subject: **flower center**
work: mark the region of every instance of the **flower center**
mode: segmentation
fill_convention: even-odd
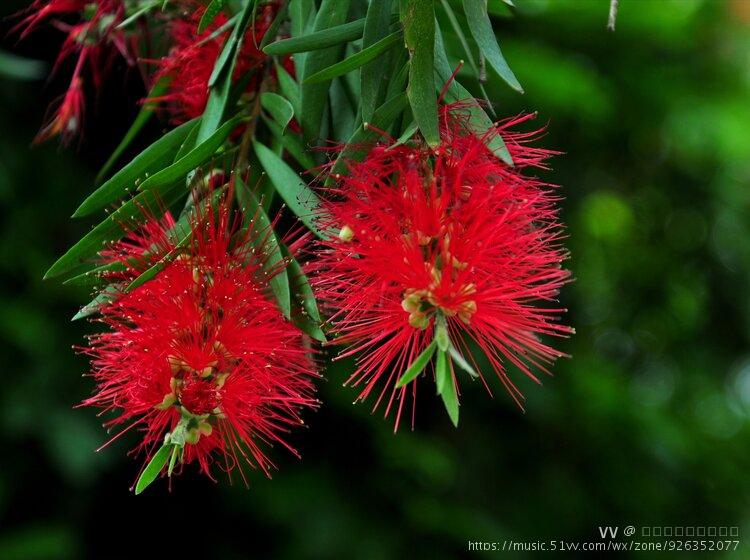
[[[409,314],[409,323],[412,327],[424,330],[429,326],[431,318],[439,312],[446,317],[457,316],[464,324],[469,324],[472,316],[477,310],[477,303],[471,296],[477,292],[475,283],[459,281],[459,273],[467,268],[467,263],[460,261],[447,250],[437,250],[442,243],[446,247],[449,239],[447,234],[442,238],[429,237],[421,232],[417,232],[417,239],[428,267],[432,280],[426,288],[409,288],[405,290],[401,304],[403,309]],[[445,274],[450,274],[447,290],[443,280]]]

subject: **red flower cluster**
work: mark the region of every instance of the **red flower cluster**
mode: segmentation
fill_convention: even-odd
[[[198,8],[187,19],[177,18],[170,23],[170,32],[173,45],[169,53],[158,62],[157,79],[166,78],[170,80],[169,93],[155,100],[165,101],[175,124],[180,124],[203,114],[208,98],[208,82],[229,31],[217,33],[228,22],[224,13],[217,15],[213,22],[202,34],[198,33],[199,23],[206,8]],[[274,2],[259,6],[255,20],[246,33],[239,50],[234,72],[234,78],[246,77],[250,72],[259,67],[267,60],[267,56],[259,50],[258,46],[274,18],[278,5]],[[253,75],[248,82],[246,92],[255,91],[259,82],[259,75]]]
[[[85,104],[84,86],[87,70],[96,91],[101,87],[117,52],[130,64],[134,64],[130,46],[123,32],[116,27],[124,18],[124,6],[121,0],[36,0],[28,9],[25,16],[12,30],[19,33],[23,39],[43,22],[51,18],[73,16],[83,19],[78,23],[72,24],[55,20],[55,26],[67,34],[55,64],[55,71],[66,58],[77,56],[77,60],[67,92],[62,97],[53,115],[37,136],[36,143],[58,136],[66,143],[77,135],[81,129]]]
[[[139,427],[145,435],[137,450],[150,459],[163,444],[171,446],[173,455],[184,463],[197,461],[202,471],[211,477],[211,462],[220,457],[221,469],[230,472],[237,466],[244,479],[242,461],[261,468],[266,474],[273,465],[262,450],[262,444],[278,443],[294,452],[283,437],[292,426],[301,424],[300,409],[317,405],[314,395],[314,366],[303,334],[283,318],[276,306],[267,298],[268,280],[279,269],[267,273],[252,246],[264,241],[239,232],[240,218],[229,211],[229,202],[222,202],[217,209],[205,209],[190,224],[191,241],[181,249],[176,239],[185,233],[169,214],[159,222],[155,220],[103,254],[111,268],[120,269],[108,276],[120,293],[99,309],[100,319],[110,330],[92,336],[84,352],[90,356],[98,391],[83,403],[120,413],[108,426]],[[174,259],[152,279],[131,291],[121,289],[162,258]]]
[[[441,109],[441,145],[434,151],[421,144],[375,145],[361,163],[351,163],[348,175],[341,177],[326,201],[328,227],[341,231],[338,237],[323,242],[314,265],[315,287],[338,335],[336,342],[350,345],[340,356],[357,355],[359,366],[347,382],[362,387],[358,400],[366,399],[379,386],[375,409],[387,395],[386,416],[397,401],[396,428],[408,395],[416,398],[417,382],[397,382],[420,354],[429,359],[435,351],[448,365],[447,392],[457,393],[455,364],[473,374],[480,370],[472,346],[478,348],[518,404],[522,396],[506,372],[506,362],[514,365],[534,380],[533,366],[546,372],[544,365],[563,355],[540,340],[539,335],[565,336],[573,330],[554,322],[563,310],[557,307],[539,307],[538,303],[552,303],[570,274],[560,266],[567,255],[560,244],[562,234],[552,186],[520,173],[524,167],[541,167],[550,152],[527,146],[536,134],[513,133],[510,128],[530,117],[522,117],[504,122],[495,133],[502,136],[516,164],[513,168],[499,161],[470,127],[466,110],[458,105]]]

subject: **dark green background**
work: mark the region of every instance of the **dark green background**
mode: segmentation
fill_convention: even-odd
[[[516,17],[495,20],[502,48],[527,92],[521,97],[492,77],[488,87],[502,115],[535,109],[550,129],[542,144],[564,151],[545,178],[564,185],[564,219],[569,225],[570,266],[576,279],[562,294],[577,335],[562,345],[573,357],[560,363],[541,388],[516,376],[528,397],[525,415],[498,389],[493,400],[476,384],[465,387],[459,430],[453,429],[437,401],[424,393],[415,430],[392,435],[391,424],[351,403],[355,394],[341,387],[346,371],[331,370],[319,389],[324,405],[292,439],[304,455],[301,461],[279,451],[272,454],[281,468],[270,481],[255,473],[248,489],[189,475],[177,480],[171,493],[159,482],[138,498],[128,491],[139,465],[125,455],[136,433],[95,454],[105,435],[92,411],[71,408],[92,390],[84,359],[70,351],[92,327],[68,321],[89,294],[40,279],[47,266],[91,225],[67,218],[92,187],[94,173],[123,133],[135,109],[122,109],[140,93],[135,74],[122,89],[120,68],[88,112],[87,137],[78,147],[29,146],[50,101],[61,92],[62,82],[0,82],[0,341],[0,559],[113,558],[376,558],[494,556],[467,552],[467,541],[564,539],[570,541],[599,540],[598,525],[740,526],[740,538],[750,536],[750,346],[750,1],[622,0],[616,34],[605,32],[608,1],[519,1]],[[62,35],[43,31],[16,49],[23,54],[51,60]],[[3,1],[2,17],[25,3]],[[747,545],[731,557],[748,558]]]

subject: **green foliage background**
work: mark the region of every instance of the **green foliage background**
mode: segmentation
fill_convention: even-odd
[[[521,97],[492,76],[487,88],[504,116],[535,109],[550,128],[543,145],[564,151],[545,178],[563,185],[575,281],[563,294],[578,334],[563,346],[574,358],[560,363],[542,387],[520,380],[528,399],[525,415],[500,391],[490,400],[477,383],[464,392],[460,429],[454,431],[438,400],[422,395],[416,430],[392,435],[391,424],[350,403],[356,395],[340,386],[349,363],[331,368],[319,391],[325,404],[292,439],[304,455],[301,462],[280,451],[273,455],[281,470],[269,481],[256,472],[248,489],[191,475],[175,480],[171,495],[162,481],[137,498],[127,490],[139,469],[125,454],[137,435],[126,436],[101,453],[93,452],[106,437],[92,411],[71,408],[92,390],[84,359],[69,350],[93,327],[68,320],[88,294],[41,278],[43,271],[89,226],[67,218],[92,187],[94,173],[126,128],[129,116],[105,93],[89,114],[90,136],[78,149],[28,147],[59,84],[5,79],[0,83],[0,363],[0,559],[159,557],[168,553],[189,558],[341,558],[454,557],[467,554],[467,541],[536,540],[598,540],[598,525],[739,525],[741,537],[750,535],[750,344],[750,3],[743,1],[621,0],[616,34],[605,32],[608,1],[517,0],[516,17],[495,19],[503,51],[527,93]],[[51,59],[58,36],[52,34],[20,49],[27,54]],[[3,2],[2,17],[24,3]]]

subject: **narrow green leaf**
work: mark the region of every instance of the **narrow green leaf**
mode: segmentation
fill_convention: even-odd
[[[388,50],[398,43],[401,39],[401,31],[396,31],[372,45],[349,57],[312,75],[308,76],[304,79],[303,84],[324,82],[352,71],[375,59],[381,54]]]
[[[446,351],[438,349],[437,353],[436,368],[436,391],[438,395],[441,395],[445,390],[449,382],[451,382],[451,375],[448,360],[448,355]]]
[[[109,271],[124,270],[125,266],[120,263],[113,263],[99,266],[67,279],[61,283],[65,285],[71,285],[93,287],[99,285],[101,282],[101,274]]]
[[[318,228],[317,221],[321,214],[321,201],[308,185],[304,183],[296,172],[292,169],[278,156],[265,146],[256,141],[253,144],[257,156],[263,168],[266,172],[276,190],[293,213],[313,232],[320,237],[325,237],[322,231]]]
[[[208,83],[210,94],[201,121],[197,142],[201,143],[212,135],[219,127],[226,114],[231,91],[235,65],[239,48],[253,13],[258,0],[244,0],[244,4],[239,18],[226,42],[215,64]]]
[[[474,59],[474,55],[471,49],[461,26],[454,11],[451,6],[449,0],[440,0],[444,11],[450,23],[460,42],[466,56],[466,61],[477,74],[479,70],[476,62]]]
[[[416,122],[412,121],[404,130],[404,131],[395,142],[386,149],[389,150],[403,144],[412,139],[414,135],[418,129]]]
[[[84,200],[74,213],[72,217],[82,217],[99,210],[127,195],[130,190],[135,188],[137,182],[144,179],[150,174],[156,173],[170,164],[181,145],[190,132],[196,125],[198,121],[194,119],[174,129],[147,148]]]
[[[173,445],[168,443],[164,443],[151,459],[141,474],[136,484],[135,493],[137,495],[143,492],[158,476],[161,471],[167,463],[172,452]]]
[[[167,471],[167,476],[171,477],[174,468],[178,458],[182,455],[184,448],[178,445],[173,445],[170,455],[169,463]]]
[[[109,303],[117,294],[117,290],[111,287],[107,287],[101,292],[90,302],[79,310],[72,318],[71,321],[76,321],[94,314],[98,312],[99,308],[104,304]]]
[[[447,351],[451,344],[447,329],[447,326],[445,318],[440,311],[438,312],[435,324],[435,340],[439,349],[443,354]]]
[[[413,0],[408,4],[404,22],[404,35],[411,58],[409,70],[409,84],[407,90],[407,94],[415,119],[424,138],[430,147],[436,147],[440,141],[434,68],[435,22],[434,7],[434,0]]]
[[[140,184],[139,190],[144,191],[168,184],[186,176],[191,171],[195,169],[210,159],[223,144],[229,135],[237,126],[240,121],[236,118],[225,123],[213,134],[171,165],[152,175]]]
[[[446,95],[446,100],[450,102],[463,101],[469,112],[471,125],[480,136],[484,136],[488,147],[497,157],[509,165],[513,166],[513,160],[500,134],[490,130],[495,128],[495,124],[478,103],[472,94],[467,90],[455,79],[451,79],[453,71],[448,60],[441,34],[439,29],[436,30],[435,53],[436,73],[442,85],[450,82]]]
[[[451,373],[448,360],[446,360],[446,371],[444,375],[446,380],[440,394],[446,409],[451,420],[455,427],[458,427],[459,415],[459,406],[455,383],[454,382],[452,373]]]
[[[301,303],[302,307],[316,323],[320,323],[321,318],[315,297],[307,276],[304,273],[298,261],[294,258],[290,257],[289,271],[290,275],[290,281],[294,289],[295,294],[301,298]]]
[[[162,0],[154,0],[151,2],[147,3],[133,13],[116,26],[116,29],[122,29],[126,28],[153,9],[159,6]]]
[[[317,140],[320,136],[322,121],[328,95],[329,81],[312,84],[303,84],[300,89],[301,97],[301,108],[299,116],[305,139],[309,141]],[[317,32],[329,29],[344,22],[349,8],[350,0],[322,0],[319,11],[316,16],[313,31]],[[304,77],[309,76],[332,65],[338,60],[341,50],[340,45],[309,52],[305,56],[301,74],[299,79],[304,82]]]
[[[480,376],[476,371],[471,365],[455,347],[452,344],[449,349],[450,354],[452,358],[456,363],[460,367],[474,378],[478,378]]]
[[[28,81],[42,79],[46,73],[46,66],[44,62],[37,60],[21,57],[6,51],[0,49],[0,76],[18,80],[23,80]]]
[[[314,0],[290,0],[290,7],[289,9],[291,33],[292,37],[298,37],[307,33],[312,26],[314,22],[316,14],[316,8]]]
[[[358,101],[353,102],[349,91],[346,76],[335,78],[331,84],[329,92],[329,119],[331,132],[329,138],[338,144],[346,142],[360,122],[358,119],[357,111]]]
[[[468,63],[478,80],[478,85],[483,97],[487,104],[487,108],[494,114],[494,110],[483,83],[480,79],[480,71],[475,60],[475,56],[471,48],[455,13],[451,7],[449,0],[441,0],[442,5],[452,27],[460,42],[466,58],[466,62]]]
[[[277,12],[271,24],[265,33],[258,47],[260,50],[264,50],[264,48],[274,40],[278,33],[279,28],[288,15],[289,5],[289,1],[284,1],[283,5]]]
[[[393,62],[392,75],[388,77],[385,99],[388,100],[401,93],[405,90],[408,83],[409,69],[408,53],[406,48],[396,52],[392,58]]]
[[[276,68],[280,92],[291,104],[295,114],[299,115],[301,108],[299,85],[285,69],[280,64],[276,64]]]
[[[212,88],[227,68],[230,63],[233,65],[233,60],[235,57],[237,48],[245,32],[246,27],[249,23],[258,0],[242,0],[243,4],[239,19],[234,27],[232,32],[225,43],[220,54],[215,63],[211,74],[209,78],[208,87]]]
[[[195,126],[189,133],[180,146],[179,150],[172,161],[173,163],[181,159],[193,149],[194,149],[200,128],[200,126]]]
[[[282,96],[271,92],[266,92],[261,95],[261,106],[272,116],[283,132],[291,121],[294,115],[294,110],[292,104]]]
[[[125,228],[129,229],[147,221],[149,213],[157,214],[162,209],[174,203],[188,188],[183,180],[166,185],[162,185],[140,193],[121,206],[93,229],[55,262],[45,274],[45,279],[57,276],[78,268],[102,249],[104,243],[118,239],[125,233]]]
[[[97,175],[95,182],[99,184],[126,150],[155,113],[157,107],[148,99],[158,98],[168,90],[170,81],[168,78],[161,78],[152,88],[148,94],[144,103],[130,128],[121,141]]]
[[[199,40],[196,44],[198,46],[211,42],[215,40],[225,34],[228,30],[233,29],[240,17],[240,13],[237,13],[204,37]]]
[[[271,221],[259,201],[251,190],[239,177],[235,177],[236,192],[245,215],[245,226],[254,228],[251,239],[263,256],[261,260],[266,270],[278,267],[280,263],[284,258],[279,241],[273,229]],[[286,318],[290,318],[291,306],[291,296],[287,271],[285,267],[272,277],[269,283],[282,313]]]
[[[292,315],[292,319],[295,325],[311,337],[321,342],[328,341],[321,327],[321,319],[312,288],[298,261],[291,255],[286,247],[282,246],[282,250],[288,261],[287,269],[293,296],[292,301],[295,311]]]
[[[197,33],[200,35],[210,26],[225,6],[227,0],[212,0],[210,4],[206,8],[199,22]]]
[[[437,347],[436,342],[432,341],[423,352],[419,354],[413,362],[402,375],[396,383],[396,388],[400,388],[412,381],[422,372],[434,354]]]
[[[365,26],[365,18],[327,28],[316,32],[277,41],[266,46],[262,51],[269,55],[275,56],[314,51],[352,41],[362,37]]]
[[[486,6],[486,0],[462,0],[470,31],[475,40],[486,59],[503,80],[516,90],[523,93],[523,89],[503,56],[492,28]]]
[[[346,146],[341,152],[331,170],[329,177],[339,174],[344,174],[347,170],[347,165],[349,161],[357,160],[367,152],[367,144],[374,141],[379,137],[377,132],[373,131],[369,126],[369,122],[357,128],[348,141]],[[381,129],[387,129],[403,111],[408,103],[406,94],[400,93],[387,101],[376,110],[373,116],[372,124]]]
[[[382,63],[384,59],[379,57],[362,67],[360,75],[362,119],[365,123],[371,120],[375,109],[381,101],[381,91],[384,79]],[[367,48],[386,37],[391,21],[391,0],[379,0],[381,1],[370,2],[367,11],[362,38],[363,49]]]
[[[303,168],[308,170],[315,167],[315,163],[311,157],[304,149],[301,138],[298,134],[290,133],[287,131],[282,132],[281,127],[275,122],[263,116],[263,120],[266,126],[287,151]]]

